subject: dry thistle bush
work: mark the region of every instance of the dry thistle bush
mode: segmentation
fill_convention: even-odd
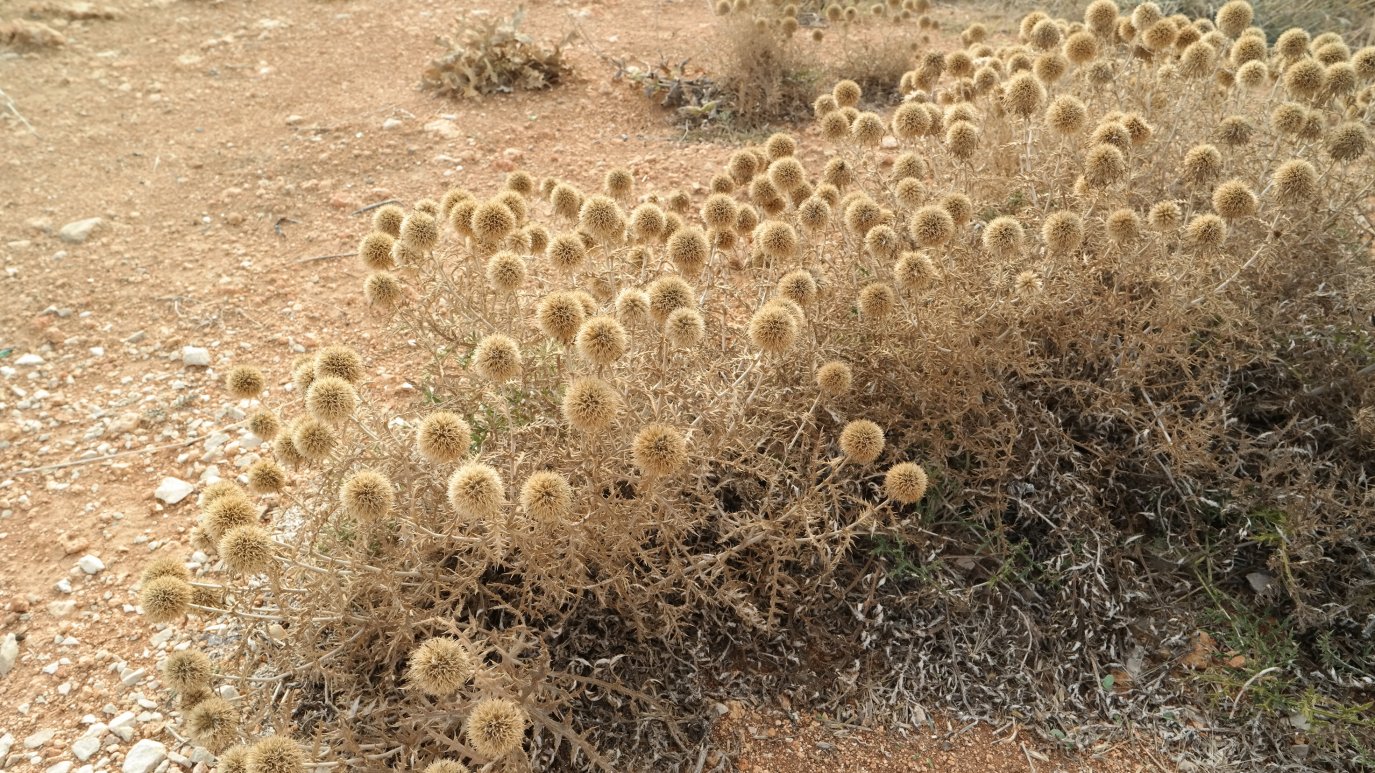
[[[193,582],[168,566],[144,579],[143,606],[151,621],[222,611],[241,620],[241,645],[212,666],[188,659],[173,670],[185,702],[205,701],[208,671],[246,680],[243,716],[211,702],[188,731],[220,748],[272,733],[311,739],[310,756],[371,768],[469,764],[473,769],[695,769],[720,695],[783,690],[815,707],[888,720],[927,700],[973,716],[1054,716],[1068,741],[1088,742],[1124,716],[1185,744],[1177,706],[1209,709],[1175,667],[1211,593],[1233,597],[1241,612],[1297,631],[1286,673],[1311,708],[1303,736],[1312,759],[1346,760],[1368,731],[1338,723],[1370,660],[1375,506],[1367,493],[1372,435],[1369,197],[1375,187],[1370,132],[1375,49],[1337,57],[1320,38],[1264,43],[1240,1],[1211,19],[1188,20],[1096,0],[1080,23],[1028,15],[1020,42],[994,51],[971,30],[967,49],[928,59],[903,77],[907,100],[888,116],[858,111],[863,89],[844,81],[814,102],[827,153],[784,133],[734,154],[701,201],[641,193],[630,175],[613,170],[599,191],[514,172],[500,191],[448,190],[440,200],[380,209],[360,246],[368,302],[427,357],[427,402],[396,412],[374,396],[367,376],[379,353],[328,347],[293,369],[295,396],[250,419],[276,458],[250,479],[254,496],[229,483],[205,492],[197,537],[228,569],[223,587]],[[1236,727],[1221,753],[1290,755],[1291,718],[1228,692]],[[263,374],[239,368],[227,380],[236,397],[260,394]]]
[[[447,96],[462,98],[521,90],[542,90],[556,85],[569,75],[570,69],[562,55],[562,50],[571,41],[571,35],[556,43],[543,45],[520,31],[525,11],[521,6],[508,18],[485,18],[468,14],[460,15],[455,36],[442,38],[439,42],[447,52],[426,66],[422,75],[422,86]]]

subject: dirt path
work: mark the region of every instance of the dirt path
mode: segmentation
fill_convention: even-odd
[[[56,771],[117,769],[142,738],[164,743],[171,765],[205,771],[210,757],[174,737],[154,666],[163,653],[185,643],[183,633],[149,626],[137,614],[133,589],[142,568],[155,556],[184,556],[196,495],[171,503],[153,496],[167,476],[194,484],[236,474],[258,457],[254,438],[230,426],[244,415],[215,382],[227,363],[251,360],[283,379],[291,357],[337,339],[367,349],[373,336],[358,290],[365,271],[350,254],[365,225],[359,207],[383,200],[436,196],[453,183],[489,191],[516,165],[594,187],[610,166],[627,166],[649,190],[691,189],[730,154],[729,145],[681,144],[661,112],[609,78],[611,70],[585,45],[570,54],[578,76],[558,90],[462,104],[435,99],[415,88],[421,68],[437,51],[433,39],[448,30],[455,3],[420,0],[31,2],[0,1],[0,22],[34,15],[66,39],[63,46],[0,52],[0,88],[14,103],[11,112],[0,98],[0,253],[4,268],[0,329],[0,437],[0,644],[12,633],[19,653],[10,673],[0,676],[0,767]],[[907,770],[1140,769],[1139,765],[1085,758],[1049,760],[981,730],[922,728],[909,739],[770,717],[732,722],[746,748],[741,770]],[[648,61],[705,57],[713,22],[705,2],[528,2],[531,33],[555,38],[576,24],[598,49]],[[404,374],[383,372],[376,387],[404,396]],[[83,237],[80,221],[99,218]]]

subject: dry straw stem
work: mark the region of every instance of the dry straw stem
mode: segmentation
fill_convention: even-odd
[[[396,270],[403,301],[374,315],[427,357],[425,403],[396,411],[376,395],[369,376],[390,349],[332,350],[297,369],[298,397],[273,409],[287,424],[274,453],[297,473],[270,499],[271,567],[226,576],[225,607],[266,645],[232,666],[269,676],[246,703],[276,707],[275,689],[297,701],[257,719],[315,740],[311,753],[334,762],[376,756],[414,767],[457,756],[476,768],[511,741],[510,763],[541,769],[691,769],[712,742],[707,716],[727,673],[741,690],[814,696],[815,707],[890,721],[921,699],[982,717],[994,710],[1060,718],[1071,743],[1109,736],[1103,715],[1168,730],[1179,705],[1208,710],[1172,666],[1217,593],[1270,629],[1300,632],[1288,652],[1303,683],[1251,683],[1220,752],[1246,764],[1291,753],[1276,712],[1245,702],[1256,698],[1357,706],[1374,606],[1363,568],[1375,561],[1375,507],[1367,493],[1371,411],[1370,218],[1363,208],[1375,187],[1369,139],[1371,72],[1354,92],[1318,93],[1283,76],[1288,58],[1317,58],[1317,38],[1266,53],[1263,84],[1232,78],[1231,40],[1212,23],[1181,21],[1134,13],[1191,41],[1145,49],[1127,22],[1086,19],[1095,39],[1058,72],[1033,63],[1073,42],[1031,17],[1021,42],[985,51],[973,32],[966,48],[916,60],[902,112],[861,119],[862,87],[844,83],[814,101],[829,144],[803,134],[740,150],[725,168],[700,170],[713,195],[695,198],[613,183],[619,200],[558,180],[455,196],[435,247],[415,253]],[[472,646],[474,673],[427,691],[409,669],[424,643],[445,638]],[[1305,736],[1322,760],[1347,760],[1369,731],[1319,718]],[[145,609],[169,622],[187,613],[189,586],[170,574],[145,584]],[[524,715],[470,739],[461,730],[484,701],[507,701]],[[527,273],[519,285],[489,282],[490,259],[505,252],[521,258]],[[222,491],[216,525],[243,528],[242,493]],[[975,146],[947,141],[960,123],[975,129]],[[1255,128],[1218,137],[1218,127],[1236,117]],[[553,246],[564,236],[580,247],[578,261]],[[531,225],[552,236],[537,250]]]

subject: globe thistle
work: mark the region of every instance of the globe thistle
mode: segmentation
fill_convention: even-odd
[[[1223,183],[1215,189],[1212,198],[1213,209],[1225,220],[1234,220],[1248,217],[1256,213],[1258,206],[1258,199],[1248,184],[1243,181],[1235,179]]]
[[[961,228],[969,224],[973,217],[974,211],[972,200],[964,194],[956,192],[943,196],[940,201],[940,206],[949,213],[956,227]]]
[[[391,269],[394,264],[392,252],[395,240],[392,236],[380,231],[375,231],[366,235],[360,242],[358,250],[360,259],[367,268],[374,271]]]
[[[247,773],[247,757],[248,747],[238,743],[217,756],[217,761],[216,773]]]
[[[906,177],[899,180],[895,187],[895,197],[901,206],[910,209],[919,206],[925,198],[925,188],[918,179],[911,177]]]
[[[412,249],[420,253],[427,253],[436,246],[439,236],[439,226],[433,214],[417,210],[408,214],[402,222],[400,240]],[[390,265],[380,265],[376,268],[386,268]]]
[[[508,174],[505,180],[505,188],[515,192],[525,197],[532,195],[535,190],[535,182],[531,175],[523,171],[517,170]]]
[[[947,149],[953,157],[962,160],[968,160],[978,151],[979,132],[973,124],[967,121],[956,121],[948,127],[945,137],[945,144]]]
[[[1020,21],[1018,34],[1020,39],[1025,42],[1029,42],[1037,25],[1050,18],[1044,11],[1036,10],[1025,15]]]
[[[423,198],[416,201],[413,206],[414,211],[421,212],[437,218],[441,210],[441,204],[433,199],[429,198]]]
[[[875,422],[861,419],[849,422],[842,430],[839,441],[842,452],[849,458],[860,464],[868,464],[877,459],[883,450],[885,443],[883,430]]]
[[[839,395],[849,391],[853,382],[852,370],[848,364],[840,361],[829,361],[818,368],[816,375],[816,382],[822,394],[831,395]]]
[[[1083,161],[1083,180],[1094,188],[1107,187],[1126,176],[1126,155],[1110,144],[1095,144]]]
[[[1302,133],[1307,117],[1307,111],[1301,106],[1291,102],[1279,104],[1271,113],[1271,125],[1279,133],[1289,135],[1296,135]]]
[[[448,697],[464,687],[476,673],[479,665],[477,658],[466,643],[456,638],[437,636],[427,639],[414,649],[409,658],[405,678],[408,686],[435,697]]]
[[[617,318],[625,325],[640,324],[649,319],[650,305],[648,294],[641,290],[634,288],[625,288],[618,294],[615,304]]]
[[[527,514],[538,521],[546,524],[555,523],[567,517],[572,507],[573,490],[566,478],[557,473],[549,471],[540,471],[531,475],[522,486],[520,494],[520,506]]]
[[[282,736],[271,736],[260,740],[250,747],[246,756],[246,765],[248,773],[305,773],[305,756],[299,744],[291,738]]]
[[[1143,30],[1164,19],[1163,12],[1155,2],[1145,2],[1137,5],[1133,10],[1130,16],[1131,23],[1139,30]]]
[[[1142,224],[1140,218],[1135,211],[1127,208],[1120,208],[1111,213],[1108,217],[1106,223],[1107,234],[1112,241],[1120,245],[1125,245],[1134,242],[1140,238]]]
[[[766,256],[772,259],[781,260],[791,258],[796,254],[799,247],[798,238],[792,226],[785,222],[772,220],[764,223],[757,230],[755,237],[755,242]]]
[[[216,542],[228,531],[239,526],[256,524],[258,520],[258,511],[256,506],[243,495],[222,497],[211,502],[206,506],[201,523],[202,529]]]
[[[649,311],[656,324],[663,324],[673,311],[682,307],[692,307],[694,303],[692,289],[683,279],[670,275],[661,277],[653,282],[648,289]]]
[[[566,345],[571,344],[585,318],[585,311],[579,299],[569,292],[555,292],[545,297],[537,307],[537,321],[542,331],[551,338]]]
[[[1042,236],[1050,255],[1063,255],[1077,250],[1083,242],[1084,232],[1082,220],[1077,213],[1062,211],[1050,214],[1042,225]]]
[[[471,362],[475,371],[482,377],[495,382],[503,382],[513,380],[520,375],[523,365],[521,353],[515,341],[503,334],[492,334],[483,338],[474,349]],[[583,317],[581,305],[574,300],[569,307],[576,311],[576,320],[573,324],[573,332],[580,325]],[[569,334],[570,341],[573,333]]]
[[[448,217],[448,222],[455,232],[466,237],[476,237],[473,228],[474,214],[482,203],[472,199],[466,199],[456,203],[450,211]],[[404,244],[398,240],[397,245]],[[406,262],[398,259],[398,263]]]
[[[170,576],[189,582],[191,576],[190,572],[181,560],[164,557],[156,558],[147,565],[140,576],[140,582],[145,584],[155,578]]]
[[[1110,37],[1115,31],[1119,15],[1118,5],[1111,0],[1095,0],[1084,10],[1084,23],[1094,34],[1100,37]]]
[[[314,361],[314,375],[316,379],[326,377],[334,377],[342,379],[352,384],[357,383],[364,374],[362,360],[356,352],[349,348],[341,346],[331,346],[319,351]]]
[[[281,430],[281,423],[277,416],[268,410],[259,410],[249,417],[247,424],[248,430],[262,441],[269,442],[273,440]]]
[[[583,203],[583,197],[575,188],[568,184],[558,183],[553,189],[550,195],[551,204],[555,214],[567,220],[577,220]]]
[[[603,182],[604,189],[609,196],[615,199],[628,199],[633,191],[634,180],[633,176],[628,170],[621,168],[616,168],[608,171],[605,176]]]
[[[1339,125],[1326,135],[1324,143],[1329,156],[1336,162],[1349,162],[1365,154],[1370,144],[1369,136],[1365,128],[1360,123],[1349,122]]]
[[[664,324],[664,335],[671,345],[677,348],[691,348],[699,344],[705,338],[705,323],[703,317],[695,309],[687,308],[677,308],[670,314]]]
[[[273,440],[272,450],[274,457],[285,466],[292,469],[298,469],[309,461],[296,450],[293,438],[295,429],[295,425],[288,425],[284,432]]]
[[[169,623],[180,619],[188,612],[193,588],[186,581],[174,576],[163,576],[143,584],[140,591],[139,600],[146,618],[153,623]]]
[[[306,406],[311,416],[321,421],[336,424],[343,422],[352,415],[357,406],[359,398],[352,385],[343,379],[331,376],[316,378],[306,393]]]
[[[511,700],[492,698],[482,698],[469,712],[465,725],[465,738],[470,746],[480,757],[492,760],[501,759],[518,747],[523,740],[528,720],[526,711]]]
[[[1292,64],[1284,71],[1283,78],[1284,84],[1289,93],[1296,97],[1304,99],[1314,99],[1323,91],[1326,85],[1326,69],[1316,59],[1306,58],[1297,61]]]
[[[1033,74],[1023,72],[1015,75],[1006,82],[1003,98],[1004,107],[1011,113],[1020,117],[1027,118],[1037,110],[1045,98],[1045,88]]]
[[[1359,79],[1353,64],[1349,62],[1343,61],[1330,64],[1326,70],[1325,79],[1328,93],[1333,96],[1344,97],[1355,93],[1359,85]]]
[[[222,752],[238,739],[240,719],[237,709],[225,699],[217,697],[211,697],[202,701],[185,715],[185,729],[198,746],[202,746],[214,753]]]
[[[858,297],[858,307],[863,318],[874,320],[882,319],[892,314],[897,304],[896,294],[890,285],[880,282],[876,282],[865,285],[861,290]]]
[[[846,229],[855,235],[863,237],[873,228],[882,222],[882,210],[878,205],[866,196],[855,196],[844,209],[843,219]]]
[[[1068,71],[1069,63],[1067,58],[1058,52],[1043,53],[1035,59],[1032,72],[1038,80],[1045,84],[1052,84],[1059,80]]]
[[[603,241],[610,242],[620,240],[626,227],[626,222],[621,210],[614,200],[606,196],[594,195],[583,202],[578,216],[579,229]]]
[[[286,471],[275,461],[268,459],[261,459],[252,464],[247,471],[248,483],[251,490],[260,493],[278,493],[285,489],[287,478]]]
[[[1216,147],[1210,144],[1203,144],[1192,147],[1185,155],[1182,166],[1182,177],[1186,183],[1195,186],[1200,186],[1209,182],[1218,176],[1222,170],[1222,159],[1221,154]]]
[[[1178,203],[1174,201],[1162,201],[1152,206],[1148,214],[1148,221],[1153,229],[1164,232],[1177,228],[1182,222],[1183,215],[1182,210]]]
[[[517,217],[503,200],[491,199],[480,204],[473,211],[471,217],[471,230],[474,237],[480,242],[486,244],[498,244],[517,228]]]
[[[1095,128],[1089,141],[1094,144],[1108,144],[1124,151],[1128,150],[1131,144],[1131,136],[1125,125],[1119,121],[1104,121]]]
[[[1079,31],[1070,35],[1066,40],[1063,48],[1064,54],[1068,61],[1076,65],[1082,65],[1096,58],[1099,52],[1098,42],[1094,35],[1085,31]]]
[[[840,107],[855,107],[859,102],[862,95],[862,92],[858,84],[851,80],[842,80],[836,83],[832,90],[832,96]]]
[[[247,499],[245,492],[237,483],[227,480],[218,480],[206,487],[200,496],[198,504],[203,508],[207,508],[217,500],[226,497],[234,497],[240,499]]]
[[[684,465],[688,458],[687,441],[679,431],[669,426],[660,424],[651,424],[638,431],[632,443],[632,456],[635,464],[647,475],[660,476],[670,475]]]
[[[895,112],[892,121],[892,128],[894,135],[903,140],[911,140],[923,136],[928,130],[930,123],[930,119],[924,105],[913,102],[904,102]]]
[[[366,469],[355,472],[346,479],[340,487],[339,498],[346,513],[353,518],[364,523],[374,523],[386,517],[394,507],[395,497],[391,481],[381,473]]]
[[[1237,83],[1248,89],[1257,89],[1268,80],[1269,72],[1267,65],[1262,61],[1251,61],[1239,67],[1236,76]]]
[[[1217,52],[1205,42],[1200,40],[1189,45],[1183,52],[1180,58],[1179,67],[1181,74],[1190,78],[1200,78],[1212,72],[1217,60]]]
[[[1280,203],[1287,204],[1301,203],[1316,198],[1319,192],[1318,173],[1311,163],[1303,159],[1290,159],[1279,166],[1273,175],[1272,182],[1276,198]]]
[[[437,411],[426,416],[418,425],[416,437],[416,448],[422,457],[433,463],[446,464],[457,462],[467,456],[472,442],[472,431],[468,422],[456,414],[446,411]]]
[[[1087,109],[1081,100],[1069,94],[1063,94],[1056,97],[1049,105],[1046,112],[1046,125],[1057,133],[1065,135],[1076,134],[1082,130],[1087,120]]]
[[[772,160],[793,156],[797,149],[796,141],[790,134],[779,132],[771,135],[766,142],[764,148],[768,158]]]
[[[173,651],[165,661],[162,668],[163,682],[173,689],[181,692],[210,686],[214,672],[210,658],[203,651],[196,649]]]
[[[650,241],[658,239],[663,236],[666,224],[666,216],[662,209],[655,204],[647,202],[639,205],[632,212],[630,218],[630,230],[636,239],[642,241]]]
[[[1352,58],[1352,63],[1359,78],[1366,81],[1375,80],[1375,46],[1367,46],[1358,50]]]
[[[885,475],[884,488],[886,496],[893,501],[903,504],[912,504],[922,500],[928,488],[928,477],[924,469],[919,465],[909,462],[903,462],[895,465],[889,469]]]
[[[575,234],[563,234],[554,238],[548,247],[548,256],[552,265],[559,271],[567,274],[575,272],[583,266],[586,260],[587,249],[581,238]]]
[[[831,141],[839,141],[848,137],[850,132],[851,120],[844,110],[836,110],[822,116],[819,121],[822,136]]]
[[[1142,45],[1151,52],[1162,52],[1174,45],[1178,36],[1178,30],[1170,20],[1160,20],[1147,27],[1143,28],[1138,25],[1138,29],[1143,29],[1140,38]]]
[[[1330,65],[1342,62],[1348,62],[1351,57],[1349,47],[1338,37],[1329,42],[1319,45],[1315,41],[1314,50],[1314,58],[1323,65]]]
[[[576,347],[579,354],[586,360],[596,366],[607,366],[622,356],[627,350],[628,338],[624,327],[611,316],[596,316],[583,323],[576,336]]]
[[[1253,13],[1251,5],[1243,0],[1231,0],[1220,7],[1217,12],[1215,18],[1217,29],[1230,38],[1236,38],[1252,23]]]
[[[423,773],[471,773],[470,769],[465,765],[459,762],[451,760],[438,760],[430,764],[424,768]],[[719,0],[718,9],[723,5],[729,8],[729,0]]]
[[[790,192],[806,183],[806,172],[800,161],[791,155],[775,159],[769,166],[767,172],[769,180],[780,190],[784,192]]]
[[[865,111],[857,116],[850,127],[850,134],[853,141],[860,146],[869,147],[877,147],[881,142],[886,132],[886,128],[880,116],[874,113]]]
[[[1020,257],[1024,251],[1024,228],[1015,218],[1000,215],[983,228],[982,243],[985,249],[996,256],[1007,258],[1014,257]]]
[[[766,304],[753,315],[748,326],[748,333],[752,343],[757,347],[767,353],[778,354],[790,348],[796,340],[798,333],[797,321],[787,309],[779,306]]]
[[[684,276],[696,277],[705,267],[710,256],[710,246],[703,230],[695,226],[681,229],[669,237],[666,246],[667,257]]]
[[[1264,61],[1268,53],[1265,39],[1251,36],[1244,36],[1234,42],[1229,52],[1229,58],[1232,64],[1238,68],[1250,62],[1257,61]]]
[[[612,387],[604,381],[594,377],[578,377],[567,387],[562,404],[562,410],[565,420],[575,429],[585,432],[595,432],[606,428],[613,421],[621,406],[621,399]]]
[[[955,234],[955,221],[944,207],[929,205],[916,210],[912,216],[909,229],[912,236],[921,247],[937,247],[951,240]]]
[[[1275,46],[1275,50],[1282,58],[1293,61],[1307,55],[1311,40],[1308,32],[1304,29],[1295,27],[1287,30],[1278,37]]]
[[[401,303],[404,295],[402,285],[395,275],[384,271],[380,271],[370,274],[364,281],[363,292],[365,301],[371,306],[383,309],[393,309]]]
[[[787,298],[803,306],[810,305],[817,297],[818,289],[815,279],[809,271],[798,269],[785,274],[779,281],[777,287],[778,294],[782,297]]]
[[[388,235],[394,238],[399,237],[401,232],[401,226],[404,220],[405,213],[402,208],[394,204],[388,204],[376,210],[373,216],[372,223],[374,230]]]
[[[495,254],[487,262],[485,272],[488,283],[498,292],[505,293],[515,293],[524,282],[527,276],[527,267],[525,261],[513,252],[503,251]]]
[[[528,238],[528,254],[539,254],[546,251],[550,241],[550,233],[544,226],[536,224],[530,224],[523,230]]]
[[[486,521],[496,517],[505,502],[504,485],[501,477],[493,467],[484,463],[470,462],[455,471],[448,480],[447,493],[449,503],[460,516],[475,521]]]
[[[1214,249],[1220,246],[1226,238],[1227,228],[1225,221],[1217,215],[1208,213],[1196,216],[1189,222],[1186,231],[1189,242],[1202,249]]]
[[[265,389],[266,381],[262,371],[250,366],[236,366],[231,369],[226,377],[226,385],[231,395],[238,399],[255,398]]]
[[[1232,147],[1240,147],[1249,143],[1254,135],[1255,127],[1244,116],[1234,115],[1223,119],[1219,124],[1217,132],[1220,141]]]
[[[259,574],[267,570],[271,565],[274,554],[274,544],[269,533],[258,525],[243,525],[226,531],[218,543],[218,552],[230,570],[247,575]]]

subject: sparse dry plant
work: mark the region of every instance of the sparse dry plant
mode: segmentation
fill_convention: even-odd
[[[571,40],[571,35],[554,44],[539,43],[520,30],[525,12],[523,7],[517,9],[509,18],[460,15],[454,36],[442,40],[447,53],[427,64],[422,75],[422,85],[443,95],[461,98],[520,90],[541,90],[557,85],[571,73],[562,51]]]

